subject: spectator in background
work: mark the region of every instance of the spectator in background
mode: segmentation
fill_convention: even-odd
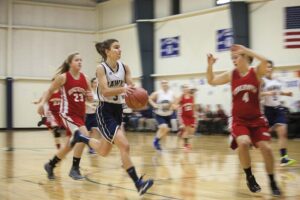
[[[213,122],[214,115],[211,109],[211,105],[207,105],[205,110],[205,114],[204,123],[206,127],[206,131],[209,135],[210,134],[214,131]]]
[[[227,118],[228,118],[223,109],[221,104],[217,104],[216,107],[217,105],[217,110],[215,114],[214,123],[215,121],[215,127],[214,125],[216,133],[225,133],[225,129],[227,125]]]

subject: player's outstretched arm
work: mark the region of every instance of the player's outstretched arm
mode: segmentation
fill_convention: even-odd
[[[213,71],[213,65],[216,61],[217,60],[212,54],[208,54],[207,57],[207,64],[208,62],[206,77],[209,84],[214,86],[217,85],[222,85],[227,83],[230,82],[231,78],[231,71],[220,73],[222,74],[215,75]]]

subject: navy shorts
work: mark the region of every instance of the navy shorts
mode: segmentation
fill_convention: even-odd
[[[287,123],[286,119],[285,114],[283,111],[283,108],[279,107],[264,106],[264,113],[269,123],[270,128],[271,127],[276,124],[285,124]]]
[[[167,126],[171,128],[171,119],[176,119],[176,116],[174,112],[172,114],[167,116],[163,116],[155,114],[155,118],[158,123],[158,125],[165,124],[169,125]]]
[[[117,104],[105,102],[100,102],[99,107],[98,105],[96,113],[97,115],[97,120],[99,129],[104,138],[110,143],[112,144],[113,142],[118,129],[121,125],[122,121],[122,117],[123,111],[122,104]]]
[[[91,131],[92,128],[98,128],[97,118],[96,117],[96,113],[92,113],[94,114],[86,114],[85,123],[85,125],[88,131]]]

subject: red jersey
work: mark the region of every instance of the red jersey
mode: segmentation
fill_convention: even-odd
[[[48,102],[49,110],[54,114],[58,114],[60,110],[61,99],[60,94],[61,96],[59,89],[58,91],[52,94]]]
[[[249,120],[261,117],[262,115],[260,109],[259,92],[260,84],[257,78],[254,68],[250,68],[249,72],[244,76],[242,77],[239,72],[235,69],[232,74],[231,88],[232,92],[232,115],[234,119],[245,120]]]
[[[64,115],[72,116],[76,116],[84,118],[85,114],[85,107],[86,91],[88,88],[87,81],[84,74],[80,72],[80,76],[78,80],[74,79],[70,72],[66,72],[66,80],[65,84],[61,87],[61,94],[62,98],[61,113]]]
[[[181,112],[180,114],[181,116],[192,117],[194,116],[194,112],[193,108],[194,104],[194,97],[192,96],[190,96],[186,98],[185,95],[182,95],[180,102],[181,108]]]

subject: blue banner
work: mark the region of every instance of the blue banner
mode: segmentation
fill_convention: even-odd
[[[177,37],[163,38],[160,41],[160,53],[161,57],[165,58],[170,57],[180,56],[179,55],[179,36],[175,36]]]
[[[218,52],[225,51],[229,50],[233,43],[233,33],[231,29],[220,29],[222,30],[217,30],[217,50]]]

